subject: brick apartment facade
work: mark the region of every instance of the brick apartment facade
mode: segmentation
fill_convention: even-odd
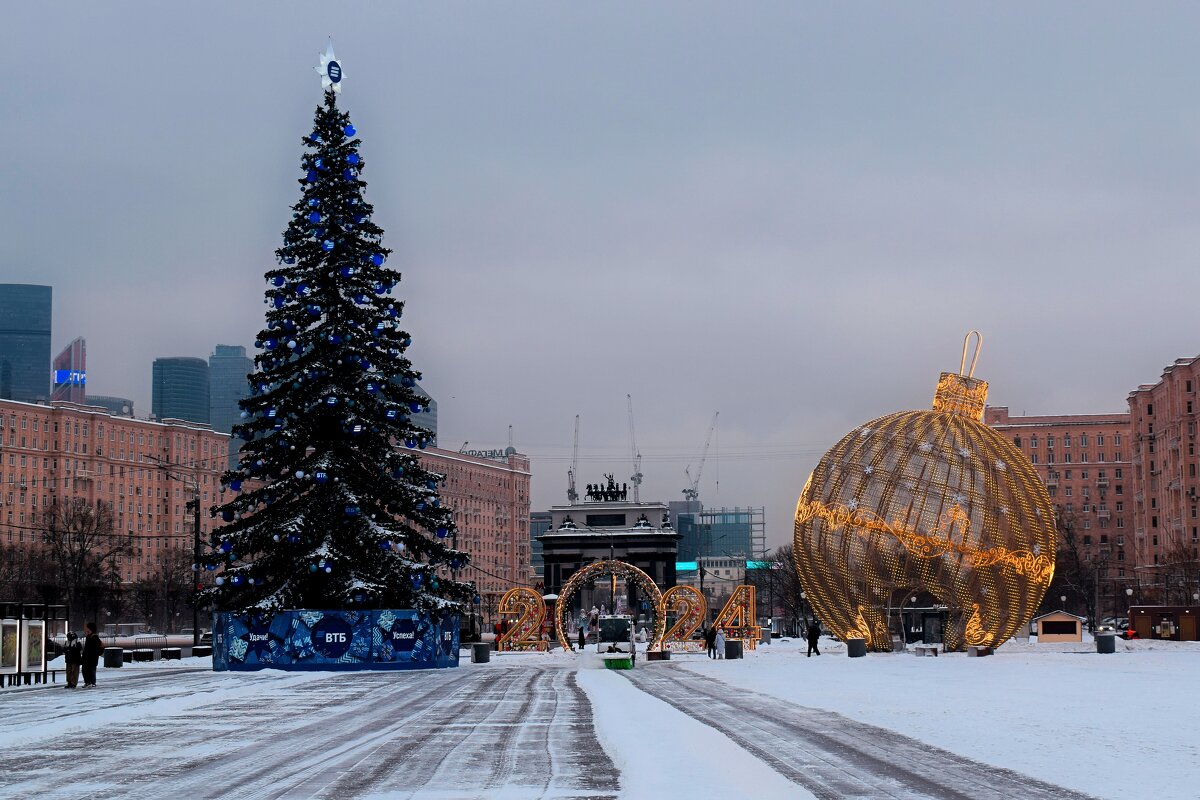
[[[419,453],[426,467],[446,476],[445,484],[440,490],[444,503],[452,508],[458,529],[457,547],[471,554],[472,564],[459,575],[459,579],[475,581],[485,613],[495,608],[503,594],[514,587],[530,585],[532,575],[529,530],[530,502],[530,464],[528,456],[512,453],[497,459],[484,458],[435,448],[429,448]]]
[[[1134,449],[1129,413],[1011,417],[1007,407],[987,407],[984,422],[1005,435],[1031,460],[1045,484],[1053,502],[1075,525],[1081,552],[1085,561],[1096,565],[1101,578],[1118,579],[1128,577],[1139,562],[1135,538],[1135,475],[1131,468]]]
[[[1179,359],[1165,369],[1158,383],[1141,385],[1129,394],[1128,401],[1133,430],[1132,463],[1135,485],[1133,526],[1139,547],[1139,565],[1143,571],[1142,583],[1166,589],[1171,578],[1163,573],[1169,562],[1189,569],[1194,577],[1200,552],[1200,478],[1197,474],[1200,456],[1197,452],[1197,412],[1200,408],[1200,361],[1199,357]]]
[[[149,577],[166,548],[192,548],[194,521],[185,504],[192,496],[193,480],[198,484],[203,510],[215,501],[221,472],[227,467],[228,436],[197,424],[174,420],[155,422],[111,416],[102,408],[63,402],[43,405],[0,400],[0,543],[18,546],[39,542],[41,526],[55,500],[81,498],[92,504],[103,502],[112,506],[115,535],[128,535],[133,553],[117,563],[122,580],[128,583]],[[202,541],[214,523],[207,513],[201,515]]]

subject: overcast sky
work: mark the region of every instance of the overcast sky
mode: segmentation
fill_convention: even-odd
[[[90,392],[133,397],[140,412],[149,411],[151,363],[156,356],[209,356],[215,343],[251,345],[263,322],[262,281],[298,193],[300,145],[322,93],[313,67],[330,34],[347,75],[341,98],[365,144],[367,192],[400,269],[414,361],[438,403],[443,446],[504,447],[511,424],[517,448],[533,455],[533,508],[564,502],[575,414],[581,414],[580,484],[630,473],[626,393],[633,396],[647,499],[679,499],[717,409],[721,418],[699,489],[707,505],[764,505],[772,543],[788,540],[796,497],[819,456],[851,427],[886,412],[928,407],[939,371],[957,369],[963,333],[977,327],[987,339],[976,375],[991,382],[990,402],[1027,414],[1123,411],[1128,390],[1157,378],[1172,359],[1200,354],[1196,317],[1200,141],[1200,8],[1190,4],[897,4],[706,3],[13,3],[4,8],[5,79],[0,80],[0,281],[53,284],[55,352],[78,334],[87,337]]]

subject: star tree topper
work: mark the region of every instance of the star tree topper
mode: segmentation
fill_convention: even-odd
[[[341,85],[344,75],[341,64],[335,57],[331,38],[327,44],[326,51],[320,55],[320,64],[314,68],[322,76],[322,88],[327,89],[332,88],[334,92],[340,93]]]

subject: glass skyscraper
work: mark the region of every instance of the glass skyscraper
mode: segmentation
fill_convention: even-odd
[[[0,284],[0,398],[26,402],[44,401],[50,396],[52,287],[22,284]]]
[[[172,418],[201,423],[209,423],[209,365],[204,359],[187,357],[157,358],[153,364],[152,387],[152,412],[157,420]]]
[[[215,431],[229,433],[240,420],[241,410],[237,402],[249,394],[248,375],[254,371],[254,361],[247,356],[245,347],[217,344],[209,361],[209,421]],[[229,465],[231,469],[237,466],[240,440],[231,440],[229,451]]]

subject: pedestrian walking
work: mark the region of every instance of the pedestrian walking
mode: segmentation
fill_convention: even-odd
[[[73,631],[67,633],[67,640],[64,649],[64,657],[66,668],[66,688],[72,689],[77,688],[83,654],[83,648],[78,639],[77,635]]]
[[[703,636],[709,658],[716,658],[716,629],[712,627],[705,629]]]
[[[81,664],[84,683],[84,688],[94,688],[96,684],[96,672],[99,659],[103,649],[103,644],[97,633],[96,622],[88,622],[85,626],[86,635],[84,644],[82,649]]]
[[[807,629],[807,634],[808,650],[807,657],[811,657],[814,653],[819,656],[820,654],[818,646],[820,634],[820,625],[815,618],[809,625]]]
[[[719,628],[716,631],[714,643],[716,652],[716,658],[721,659],[725,658],[725,652],[726,638],[723,629]]]

